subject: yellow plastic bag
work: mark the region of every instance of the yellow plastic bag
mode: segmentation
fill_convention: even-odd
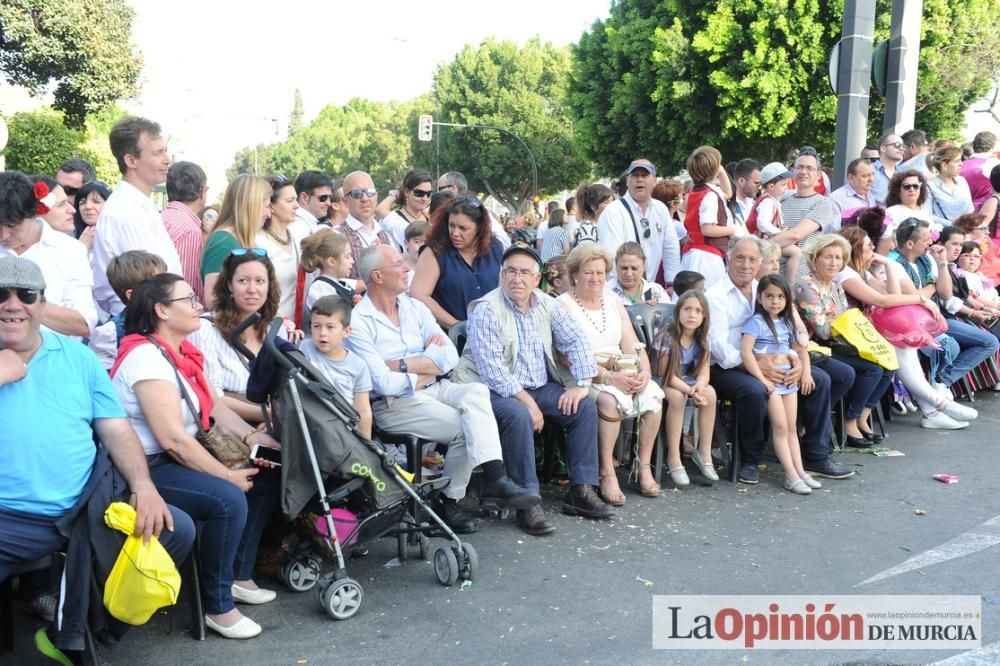
[[[136,520],[136,512],[132,506],[123,502],[113,502],[105,512],[105,522],[110,528],[125,532],[128,536],[105,585],[103,601],[105,606],[112,616],[123,622],[133,625],[143,625],[157,609],[176,604],[181,584],[180,576],[173,561],[156,537],[151,537],[148,545],[144,544],[141,536],[133,536]]]
[[[832,332],[854,347],[860,358],[875,363],[884,368],[891,371],[897,370],[899,366],[895,350],[875,328],[865,315],[858,308],[852,308],[839,315],[832,323]]]

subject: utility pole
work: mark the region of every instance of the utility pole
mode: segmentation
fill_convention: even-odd
[[[875,0],[845,0],[842,38],[839,44],[839,57],[836,63],[831,63],[831,70],[836,69],[836,92],[838,96],[833,183],[834,188],[841,186],[845,181],[847,164],[860,154],[861,149],[867,142],[867,131],[870,90],[875,4]]]
[[[893,0],[888,57],[888,69],[884,126],[884,131],[899,134],[914,128],[922,11],[923,0]]]

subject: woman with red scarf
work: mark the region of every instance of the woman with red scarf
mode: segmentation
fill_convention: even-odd
[[[195,438],[199,424],[206,432],[214,421],[250,445],[281,446],[270,437],[249,425],[220,400],[205,377],[202,353],[185,338],[199,327],[202,308],[191,287],[178,275],[163,273],[143,282],[134,290],[126,312],[124,337],[111,374],[130,421],[144,447],[154,483],[164,499],[187,512],[195,520],[203,522],[200,574],[207,626],[227,638],[251,638],[261,633],[260,625],[238,612],[233,601],[259,605],[275,598],[275,592],[258,588],[251,578],[261,534],[277,502],[279,479],[275,472],[257,467],[230,470],[215,459]]]

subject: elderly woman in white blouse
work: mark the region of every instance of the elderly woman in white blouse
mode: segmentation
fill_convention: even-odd
[[[233,250],[225,260],[214,286],[214,311],[202,319],[201,328],[190,335],[189,340],[204,354],[206,376],[226,405],[249,423],[258,425],[263,419],[260,405],[248,401],[245,394],[249,376],[248,361],[231,345],[230,338],[238,324],[255,312],[260,312],[261,320],[241,334],[240,340],[254,355],[260,352],[268,326],[277,313],[280,295],[273,266],[265,250],[258,248],[238,248]]]
[[[600,416],[598,431],[600,485],[599,495],[607,503],[617,507],[625,503],[625,497],[620,488],[615,470],[613,454],[621,420],[636,416],[638,425],[637,485],[641,495],[655,498],[662,491],[652,475],[651,456],[654,442],[661,423],[664,394],[661,388],[653,381],[649,359],[634,330],[624,307],[607,288],[607,275],[611,267],[611,257],[601,246],[594,242],[576,247],[568,256],[566,264],[572,289],[556,299],[574,315],[589,339],[597,358],[598,372],[591,388],[591,396],[595,398]]]

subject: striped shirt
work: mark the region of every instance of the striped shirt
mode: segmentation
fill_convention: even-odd
[[[536,293],[527,313],[522,313],[504,293],[504,300],[513,312],[518,334],[518,354],[513,367],[508,369],[503,360],[503,340],[500,332],[499,319],[491,303],[483,302],[474,309],[468,320],[468,344],[479,375],[490,390],[504,397],[511,397],[525,388],[537,388],[550,382],[546,366],[545,353],[539,332],[541,326],[551,326],[553,347],[567,356],[574,377],[580,380],[592,379],[597,373],[596,361],[590,343],[573,315],[561,307],[554,307],[552,321],[544,321],[536,299],[550,297]]]
[[[931,199],[931,212],[935,220],[942,225],[948,225],[962,215],[974,212],[973,200],[968,183],[965,178],[958,176],[951,190],[946,189],[940,177],[931,178],[928,182]]]
[[[161,214],[162,221],[171,240],[176,248],[180,258],[183,277],[189,284],[200,301],[204,302],[203,284],[201,274],[201,260],[204,247],[204,239],[201,222],[192,210],[182,202],[174,201],[168,204]]]
[[[798,244],[804,254],[822,233],[823,227],[830,220],[832,207],[829,199],[825,196],[818,194],[814,194],[804,197],[793,193],[782,200],[781,205],[782,215],[786,229],[795,229],[805,218],[816,224],[817,228],[805,236]],[[803,278],[809,273],[808,261],[801,261],[796,276],[786,276],[791,283]]]

